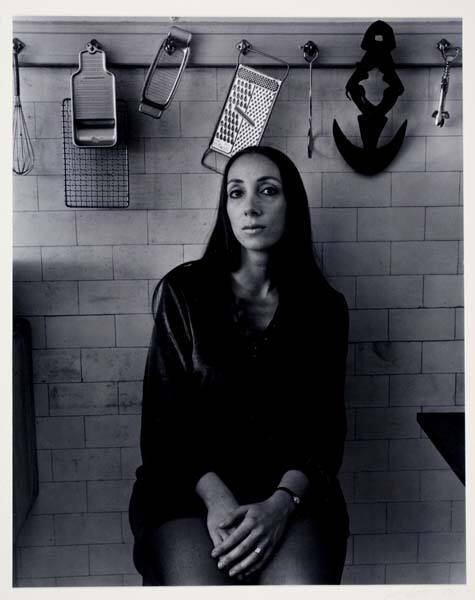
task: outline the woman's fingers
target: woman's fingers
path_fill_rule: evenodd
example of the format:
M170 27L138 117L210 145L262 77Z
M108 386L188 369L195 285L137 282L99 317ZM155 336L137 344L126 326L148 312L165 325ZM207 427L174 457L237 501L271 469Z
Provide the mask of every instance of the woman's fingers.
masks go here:
M243 578L247 578L248 577L257 571L262 568L267 559L270 553L266 553L259 561L252 564L250 568L241 573L241 577Z
M253 529L254 523L252 520L244 519L240 525L232 532L230 536L216 547L212 551L211 555L214 559L226 553L248 536L251 530Z
M256 532L251 532L242 542L237 545L229 552L220 558L218 564L218 569L223 569L227 566L230 565L248 554L253 552L258 545L257 536Z
M255 550L251 552L241 561L230 569L229 574L231 576L235 576L240 575L246 577L251 573L258 570L264 563L267 557L268 553L268 549L262 546L258 546L261 552L257 553Z
M267 544L263 551L259 555L259 559L251 564L250 568L246 568L238 574L240 579L246 579L254 573L258 571L262 568L274 551L274 547L271 542L270 544Z
M208 531L212 542L215 549L218 546L232 534L235 528L225 529L212 525L208 525Z
M219 525L220 527L227 528L233 524L240 517L244 516L248 509L249 508L245 505L237 507L226 519L224 519Z
M210 531L210 536L214 547L215 547L220 544L222 540L220 535L219 535L218 531Z
M220 538L219 544L220 543L227 539L232 533L235 529L236 528L228 529L223 529L219 528L218 530Z

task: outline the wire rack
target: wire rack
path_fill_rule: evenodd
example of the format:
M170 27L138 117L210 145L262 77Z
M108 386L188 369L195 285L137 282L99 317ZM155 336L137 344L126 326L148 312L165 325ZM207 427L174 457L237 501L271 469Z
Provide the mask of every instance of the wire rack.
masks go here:
M129 204L129 175L128 152L126 141L127 111L125 102L117 100L118 140L116 145L110 148L78 147L73 144L72 135L71 100L67 97L62 104L64 176L65 176L65 205L72 208L127 208Z

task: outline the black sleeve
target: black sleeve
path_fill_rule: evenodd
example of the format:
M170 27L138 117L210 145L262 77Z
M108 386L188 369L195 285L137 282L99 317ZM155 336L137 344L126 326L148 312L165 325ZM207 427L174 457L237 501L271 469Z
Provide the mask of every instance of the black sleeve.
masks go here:
M157 306L144 376L141 433L141 448L143 465L148 477L154 478L166 485L173 486L173 491L192 491L201 476L212 469L208 459L208 453L201 441L206 433L203 429L193 387L191 364L193 342L188 317L188 306L183 297L181 289L176 284L172 284L165 278L160 283L154 294Z
M347 429L344 396L347 351L348 347L349 314L346 301L342 295L338 293L325 315L325 323L323 339L318 339L313 343L321 347L320 352L309 353L314 359L307 363L304 373L300 373L299 378L303 383L302 387L297 386L292 405L292 412L289 419L283 461L283 470L296 469L306 473L312 488L323 492L336 476L341 466Z

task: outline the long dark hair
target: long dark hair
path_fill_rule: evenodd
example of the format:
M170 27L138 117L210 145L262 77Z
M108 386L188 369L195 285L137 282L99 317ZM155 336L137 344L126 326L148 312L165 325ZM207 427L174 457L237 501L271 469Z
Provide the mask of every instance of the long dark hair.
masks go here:
M234 235L227 212L227 185L229 171L234 162L244 155L261 155L268 158L278 167L281 177L284 195L287 201L286 222L284 233L272 251L271 274L280 290L304 288L317 285L321 288L331 289L317 263L314 252L307 195L300 173L292 161L282 152L274 148L263 146L251 146L243 149L231 157L227 163L223 174L220 191L217 218L202 259L204 264L225 275L238 269L241 261L241 246Z

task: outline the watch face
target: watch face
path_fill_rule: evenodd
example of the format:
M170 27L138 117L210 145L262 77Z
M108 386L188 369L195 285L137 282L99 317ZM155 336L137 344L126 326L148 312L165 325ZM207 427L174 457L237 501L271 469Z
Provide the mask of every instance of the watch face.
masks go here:
M281 486L283 487L278 487L277 490L283 491L290 496L291 499L294 504L297 505L301 503L301 498L288 488Z

